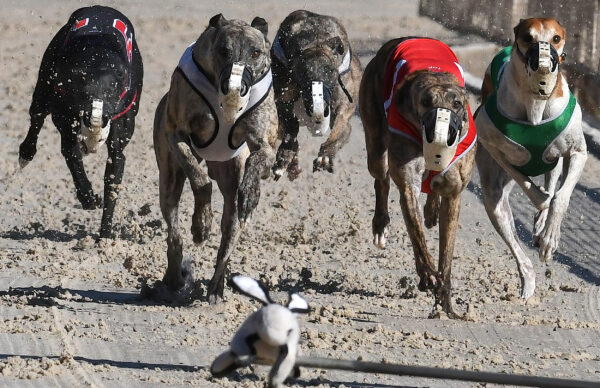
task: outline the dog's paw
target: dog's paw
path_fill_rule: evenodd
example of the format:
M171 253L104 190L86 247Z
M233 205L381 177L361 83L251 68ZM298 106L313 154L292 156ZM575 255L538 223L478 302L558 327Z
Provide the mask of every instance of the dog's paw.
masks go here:
M102 208L103 204L102 198L98 195L96 194L90 193L88 194L79 196L79 200L84 210L93 210L98 208Z
M22 142L19 148L19 164L20 168L25 168L33 159L37 151L35 143L32 145L28 143Z
M524 276L521 280L521 299L526 301L534 295L535 289L535 276Z
M429 289L434 290L438 289L439 287L443 286L443 283L441 275L439 272L431 269L425 269L422 274L419 274L420 277L420 281L417 288L421 291L425 291Z
M388 226L390 222L389 216L388 214L380 215L376 213L373 218L372 223L372 227L373 241L374 245L381 249L385 249L388 233Z
M560 225L557 226L550 224L545 227L540 236L538 240L539 246L539 257L541 261L546 261L552 258L553 254L558 248L560 237Z
M386 226L381 233L374 233L373 238L373 244L379 248L384 249L386 245L388 232L388 228Z
M288 178L290 181L294 181L295 179L299 177L303 170L302 169L299 165L297 159L295 159L287 168L287 172Z
M333 173L334 169L333 168L333 157L331 156L323 155L319 155L313 162L313 172L319 171L322 170L327 171L331 173Z
M224 286L224 280L222 277L220 280L213 277L210 281L208 287L207 293L208 301L210 305L214 305L223 302Z

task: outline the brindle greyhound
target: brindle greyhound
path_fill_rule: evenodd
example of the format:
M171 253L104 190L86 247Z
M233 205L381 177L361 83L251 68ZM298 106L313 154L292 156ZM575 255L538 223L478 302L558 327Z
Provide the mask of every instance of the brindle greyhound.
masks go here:
M372 224L374 243L384 249L389 222L388 199L391 177L399 188L401 208L414 251L417 272L420 277L419 290L434 289L436 307L440 303L445 312L453 316L451 300L451 264L461 201L461 193L469 181L474 163L476 138L460 68L453 52L441 42L422 38L401 38L387 42L366 67L360 88L360 113L365 131L369 171L375 179L376 206ZM419 191L429 192L424 209L425 225L430 228L440 222L439 263L437 271L427 249L418 202Z
M84 209L89 210L103 207L100 234L100 238L109 238L112 234L112 220L125 165L124 149L133 135L142 89L143 67L142 60L135 38L132 24L121 12L108 7L94 6L77 9L51 41L43 56L30 108L30 128L19 149L19 162L22 169L35 157L38 136L47 115L51 114L53 122L61 135L61 150L74 181L77 197ZM104 201L94 192L84 169L82 155L97 151L106 142L108 150L108 159L106 163L104 178Z
M256 17L251 25L239 20L227 20L220 14L210 19L209 25L194 44L188 47L172 77L170 89L158 105L154 125L154 145L159 168L161 210L168 226L167 246L168 267L163 280L169 288L176 290L184 285L182 270L182 243L178 228L178 205L185 180L189 178L195 201L191 230L196 245L208 239L212 220L211 201L212 185L209 178L216 180L224 199L223 213L221 221L221 240L214 274L208 286L209 303L215 303L223 297L225 273L229 256L244 225L257 205L260 194L260 178L268 178L274 159L278 130L276 109L273 97L269 50L270 44L266 37L268 28L266 20ZM206 160L208 175L199 164Z
M361 66L358 58L351 49L345 29L336 18L317 14L307 11L299 10L291 13L281 24L271 50L275 94L280 126L283 128L284 136L277 153L276 163L273 169L275 180L279 179L287 169L289 179L294 180L301 171L298 162L298 142L297 137L300 124L306 125L314 136L324 136L331 130L329 137L321 146L318 156L313 163L313 171L322 170L333 172L334 156L348 142L351 131L349 121L355 109L361 72Z
M476 118L477 126L481 134L480 140L483 146L477 156L477 166L480 174L485 208L495 228L509 247L517 262L521 281L521 298L527 299L533 295L535 288L535 272L533 265L520 245L509 202L509 195L516 182L538 210L534 218L533 241L539 248L540 260L549 260L558 247L562 220L567 210L571 195L584 168L587 157L587 149L581 121L582 117L581 109L575 98L569 90L566 78L560 71L560 63L564 53L566 31L556 20L549 18L522 19L514 29L515 39L513 45L502 50L494 59L486 72L482 88L482 108ZM529 177L544 175L544 186L537 186ZM556 187L562 174L562 185Z

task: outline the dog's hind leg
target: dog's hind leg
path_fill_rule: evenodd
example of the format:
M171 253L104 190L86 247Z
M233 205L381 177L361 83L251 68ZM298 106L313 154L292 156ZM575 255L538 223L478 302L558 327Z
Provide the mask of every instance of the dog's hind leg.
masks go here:
M159 157L159 182L160 204L161 211L167 224L167 250L168 266L162 281L171 289L177 290L184 286L185 281L182 271L182 241L179 230L178 219L178 206L186 178L184 171L172 157L172 155L168 155L165 161L161 161Z
M64 43L65 37L71 27L63 26L59 32L54 37L46 49L43 55L29 111L30 119L30 126L26 137L19 147L19 164L22 169L35 157L37 140L45 119L50 113L50 106L55 93L53 89L55 73L56 54L61 52L61 48Z
M557 165L549 172L545 174L545 181L544 188L546 192L548 192L551 197L553 197L556 190L557 183L559 178L561 174L563 162L563 158L560 158ZM539 243L540 235L545 226L548 213L548 208L537 212L534 218L533 242L536 247L539 247Z
M477 165L481 181L481 185L483 194L483 200L486 211L494 227L509 247L514 257L516 258L521 281L521 298L526 299L532 296L535 290L535 271L531 262L519 242L514 220L509 202L509 194L514 186L515 182L502 167L495 162L484 147L479 147L476 156Z
M100 238L111 238L114 212L124 171L126 159L123 150L129 142L132 135L135 124L134 118L129 115L112 124L110 134L107 140L108 158L106 164L104 176L104 202L103 213L101 223Z
M372 222L373 243L381 249L385 248L388 231L388 226L390 222L388 207L388 200L390 185L390 177L388 163L388 136L387 124L383 123L376 113L372 111L372 107L361 108L361 117L365 133L368 169L371 175L375 179L374 186L376 199L375 210Z
M224 287L224 281L231 252L234 250L238 239L241 226L237 214L237 204L238 190L243 172L248 150L243 152L232 160L225 162L207 162L210 177L216 180L219 188L224 200L222 217L221 222L221 240L217 256L214 273L209 283L207 295L210 304L214 304L219 302L223 299Z
M34 91L32 101L29 112L30 116L30 126L26 137L20 145L19 150L19 164L21 168L24 168L34 157L37 151L37 140L45 119L50 112L48 106L51 95L45 82L41 78L41 70L40 72L40 78L37 83Z

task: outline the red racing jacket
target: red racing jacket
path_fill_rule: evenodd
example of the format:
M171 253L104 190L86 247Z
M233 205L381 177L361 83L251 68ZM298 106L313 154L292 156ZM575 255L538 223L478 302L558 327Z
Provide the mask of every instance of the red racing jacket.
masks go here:
M463 71L454 52L445 44L437 40L425 38L415 38L406 40L398 44L389 58L384 77L384 107L387 117L389 130L393 133L406 137L419 144L423 144L421 128L417 128L413 125L397 111L394 99L394 94L407 75L420 70L426 70L438 72L448 72L454 75L459 82L461 87L465 86ZM429 171L422 184L421 191L425 193L432 193L430 184L433 177L438 174L443 174L473 147L477 138L475 124L469 107L468 109L469 125L466 134L461 138L455 155L449 166L444 171Z

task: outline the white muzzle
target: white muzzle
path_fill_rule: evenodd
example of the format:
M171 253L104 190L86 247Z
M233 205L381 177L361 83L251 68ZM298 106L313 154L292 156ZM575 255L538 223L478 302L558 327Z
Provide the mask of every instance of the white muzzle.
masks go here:
M450 131L450 127L451 111L447 109L437 108L435 127L433 135L433 140L429 143L424 129L423 134L423 150L425 162L425 169L432 171L443 171L452 161L456 153L457 147L459 142L460 134L456 135L453 143L448 146L448 139Z
M307 123L307 127L313 136L324 136L329 131L330 125L330 120L331 112L326 105L323 90L323 82L319 81L313 81L311 93L312 95L312 114L311 118Z
M219 105L222 111L222 116L227 123L234 123L244 112L249 100L252 85L247 86L246 92L242 97L243 85L242 83L245 66L239 63L234 63L232 67L231 74L228 81L228 93L223 95L223 91L219 88Z
M532 70L529 65L526 65L530 88L537 99L548 99L554 88L557 81L558 71L558 66L553 65L550 42L540 41L538 51L539 59L539 63L537 71ZM554 66L554 71L552 70Z
M80 112L80 131L78 138L82 145L83 154L96 153L101 146L106 142L110 132L111 120L108 121L106 126L102 127L103 101L96 99L92 103L92 109L90 119L90 127L85 126L83 122L83 112Z

